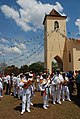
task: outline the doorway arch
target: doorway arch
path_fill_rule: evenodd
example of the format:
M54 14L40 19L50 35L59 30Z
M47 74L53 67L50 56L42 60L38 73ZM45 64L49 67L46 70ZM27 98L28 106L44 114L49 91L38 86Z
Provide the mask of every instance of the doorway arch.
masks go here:
M58 67L62 72L63 70L63 63L61 58L57 55L53 58L55 59L52 61L52 71L54 69L55 71ZM54 66L53 67L53 65L54 65Z

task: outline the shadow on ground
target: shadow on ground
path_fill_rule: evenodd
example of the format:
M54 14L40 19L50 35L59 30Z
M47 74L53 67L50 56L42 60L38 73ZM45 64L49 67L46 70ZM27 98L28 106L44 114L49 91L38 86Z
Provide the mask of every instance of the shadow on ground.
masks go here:
M73 95L72 94L71 99L79 108L80 106L80 97L77 97L77 95Z
M21 102L20 105L14 108L14 110L21 112L21 107L22 109Z
M39 108L43 108L43 104L41 103L36 103L32 106Z

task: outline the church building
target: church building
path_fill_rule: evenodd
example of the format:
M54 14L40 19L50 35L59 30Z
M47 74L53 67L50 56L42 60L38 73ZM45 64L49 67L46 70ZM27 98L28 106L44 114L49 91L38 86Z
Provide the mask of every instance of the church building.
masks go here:
M63 16L54 9L48 14L45 14L44 21L43 20L44 30L44 67L50 70L51 73L52 69L52 63L55 58L56 62L57 60L58 66L62 71L68 71L72 70L70 71L80 70L80 41L79 39L75 39L67 38L66 22L66 18L68 17L64 16Z

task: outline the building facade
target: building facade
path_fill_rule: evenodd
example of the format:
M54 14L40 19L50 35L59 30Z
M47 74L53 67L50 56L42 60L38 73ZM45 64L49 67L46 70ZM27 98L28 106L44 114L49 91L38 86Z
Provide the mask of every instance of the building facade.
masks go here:
M58 63L59 68L64 71L67 71L72 70L70 71L79 70L80 68L80 40L75 39L71 39L67 38L66 23L66 16L63 16L57 12L57 11L53 9L47 16L47 14L45 15L43 23L44 27L44 67L50 70L51 73L52 67L52 62L54 58Z

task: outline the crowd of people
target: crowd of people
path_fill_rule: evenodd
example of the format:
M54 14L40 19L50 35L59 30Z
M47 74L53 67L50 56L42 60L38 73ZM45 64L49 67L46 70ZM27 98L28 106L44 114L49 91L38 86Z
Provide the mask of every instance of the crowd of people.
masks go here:
M49 99L53 99L52 100L53 105L58 104L62 104L62 101L69 100L67 101L71 101L71 97L74 92L77 91L77 97L80 98L80 69L78 72L77 69L74 73L70 71L68 72L60 72L60 71L58 68L55 73L53 71L50 75L49 71L47 71L41 72L37 74L34 74L32 71L28 72L24 73L26 74L20 73L17 77L16 75L12 73L5 76L4 75L0 75L0 101L3 96L3 90L5 90L5 94L8 95L14 95L12 96L17 97L22 100L22 109L21 114L23 115L26 110L28 111L26 112L31 112L30 107L30 105L33 105L32 101L34 94L35 96L35 91L40 92L41 92L41 96L43 96L43 107L44 109L48 109L49 105Z

